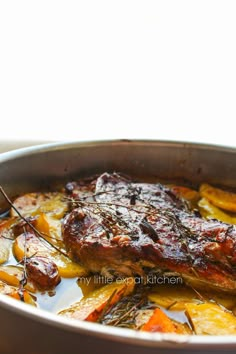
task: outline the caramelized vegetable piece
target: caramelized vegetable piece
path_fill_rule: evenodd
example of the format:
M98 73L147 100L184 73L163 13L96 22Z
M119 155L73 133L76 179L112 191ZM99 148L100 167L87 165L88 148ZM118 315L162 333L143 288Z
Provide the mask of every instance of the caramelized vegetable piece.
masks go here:
M200 195L205 198L209 201L214 205L224 210L232 212L236 212L236 194L231 192L225 191L218 188L213 187L208 184L202 184L200 187Z
M39 238L32 233L28 233L24 234L18 236L13 244L13 251L18 261L20 261L24 258L24 254L27 258L34 256L41 256L49 259L53 261L57 265L59 272L60 276L67 278L79 277L80 276L84 276L88 273L83 267L78 264L73 262L67 257L56 250L44 240Z
M65 198L64 194L60 193L29 193L19 197L14 201L14 205L24 217L29 216L33 216L37 215L41 213L46 213L55 218L60 219L63 217L68 208L67 203L64 199ZM12 207L11 212L11 216L18 216L14 209Z
M161 309L157 308L156 308L153 313L153 314L150 318L147 323L142 326L141 329L143 331L155 332L170 333L174 333L176 332L176 328L171 320Z
M48 290L52 289L58 285L60 283L61 279L56 265L53 261L43 257L36 257L38 256L27 259L26 263L26 267L27 277L34 282L39 289L44 290Z
M123 296L129 295L133 290L134 286L134 282L132 278L128 278L123 281L117 283L117 282L112 283L95 290L86 296L82 298L79 302L77 302L67 309L66 309L58 313L61 315L75 319L82 320L90 321L94 322L98 320L101 314L104 309L108 310L114 304L118 302L121 298Z
M36 306L36 304L32 296L25 290L20 291L20 289L16 287L11 286L1 281L0 282L0 293L25 302L26 303L31 305Z
M194 328L195 333L201 335L207 334L212 335L236 335L236 317L230 313L224 310L219 306L213 303L197 304L189 303L191 304L186 304L186 311L189 318Z
M192 207L194 207L196 206L199 199L200 199L200 195L199 192L193 189L191 189L187 187L175 185L170 187L172 188L171 189L177 196L182 198L188 201Z
M208 219L216 219L226 223L232 224L236 224L236 216L231 216L226 213L220 209L209 202L206 198L202 198L198 203L198 205L200 212L202 216Z
M20 286L20 283L24 277L24 268L19 266L8 265L6 266L0 266L0 280L10 285L18 287ZM36 288L35 287L29 279L27 279L27 283L24 286L25 289L31 292L36 292Z
M0 221L0 264L7 262L9 258L12 242L13 238L13 234L11 228L15 221L15 218L8 218L10 219Z

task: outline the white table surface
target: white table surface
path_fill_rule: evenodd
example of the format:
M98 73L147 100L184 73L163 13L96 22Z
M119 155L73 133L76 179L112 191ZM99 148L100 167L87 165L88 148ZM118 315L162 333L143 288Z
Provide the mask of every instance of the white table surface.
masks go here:
M151 0L121 0L53 1L49 0L37 2L12 0L0 2L0 150L6 150L10 148L40 141L107 139L116 138L142 138L179 140L204 142L235 146L236 86L236 2L229 0L169 0L165 1Z

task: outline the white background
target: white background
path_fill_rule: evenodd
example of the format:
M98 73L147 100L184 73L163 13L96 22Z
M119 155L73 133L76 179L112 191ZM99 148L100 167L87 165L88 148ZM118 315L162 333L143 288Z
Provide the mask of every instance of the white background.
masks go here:
M120 138L141 138L170 139L216 143L236 146L235 131L236 103L236 1L184 0L142 1L132 0L36 1L0 1L0 145L14 141L33 140L37 141L101 139Z

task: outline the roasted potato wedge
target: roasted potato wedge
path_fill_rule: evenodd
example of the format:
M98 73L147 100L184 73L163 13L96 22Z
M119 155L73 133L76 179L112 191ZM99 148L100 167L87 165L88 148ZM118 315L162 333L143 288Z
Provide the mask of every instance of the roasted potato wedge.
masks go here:
M187 314L193 326L195 333L201 335L236 335L236 317L222 308L216 304L211 303L198 304L190 303L185 305Z

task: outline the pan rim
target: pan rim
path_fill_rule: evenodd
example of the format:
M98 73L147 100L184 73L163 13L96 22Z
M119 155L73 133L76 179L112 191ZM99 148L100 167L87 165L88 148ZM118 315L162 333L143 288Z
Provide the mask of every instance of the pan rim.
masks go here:
M220 151L225 151L235 153L236 151L236 147L228 145L215 144L211 144L199 142L188 141L153 139L105 139L101 140L81 140L79 141L75 140L46 143L23 147L9 151L0 153L0 163L20 157L35 154L48 152L52 151L69 149L74 148L91 147L109 145L131 145L141 146L154 145L158 146L163 147L167 146L172 147L193 148Z

